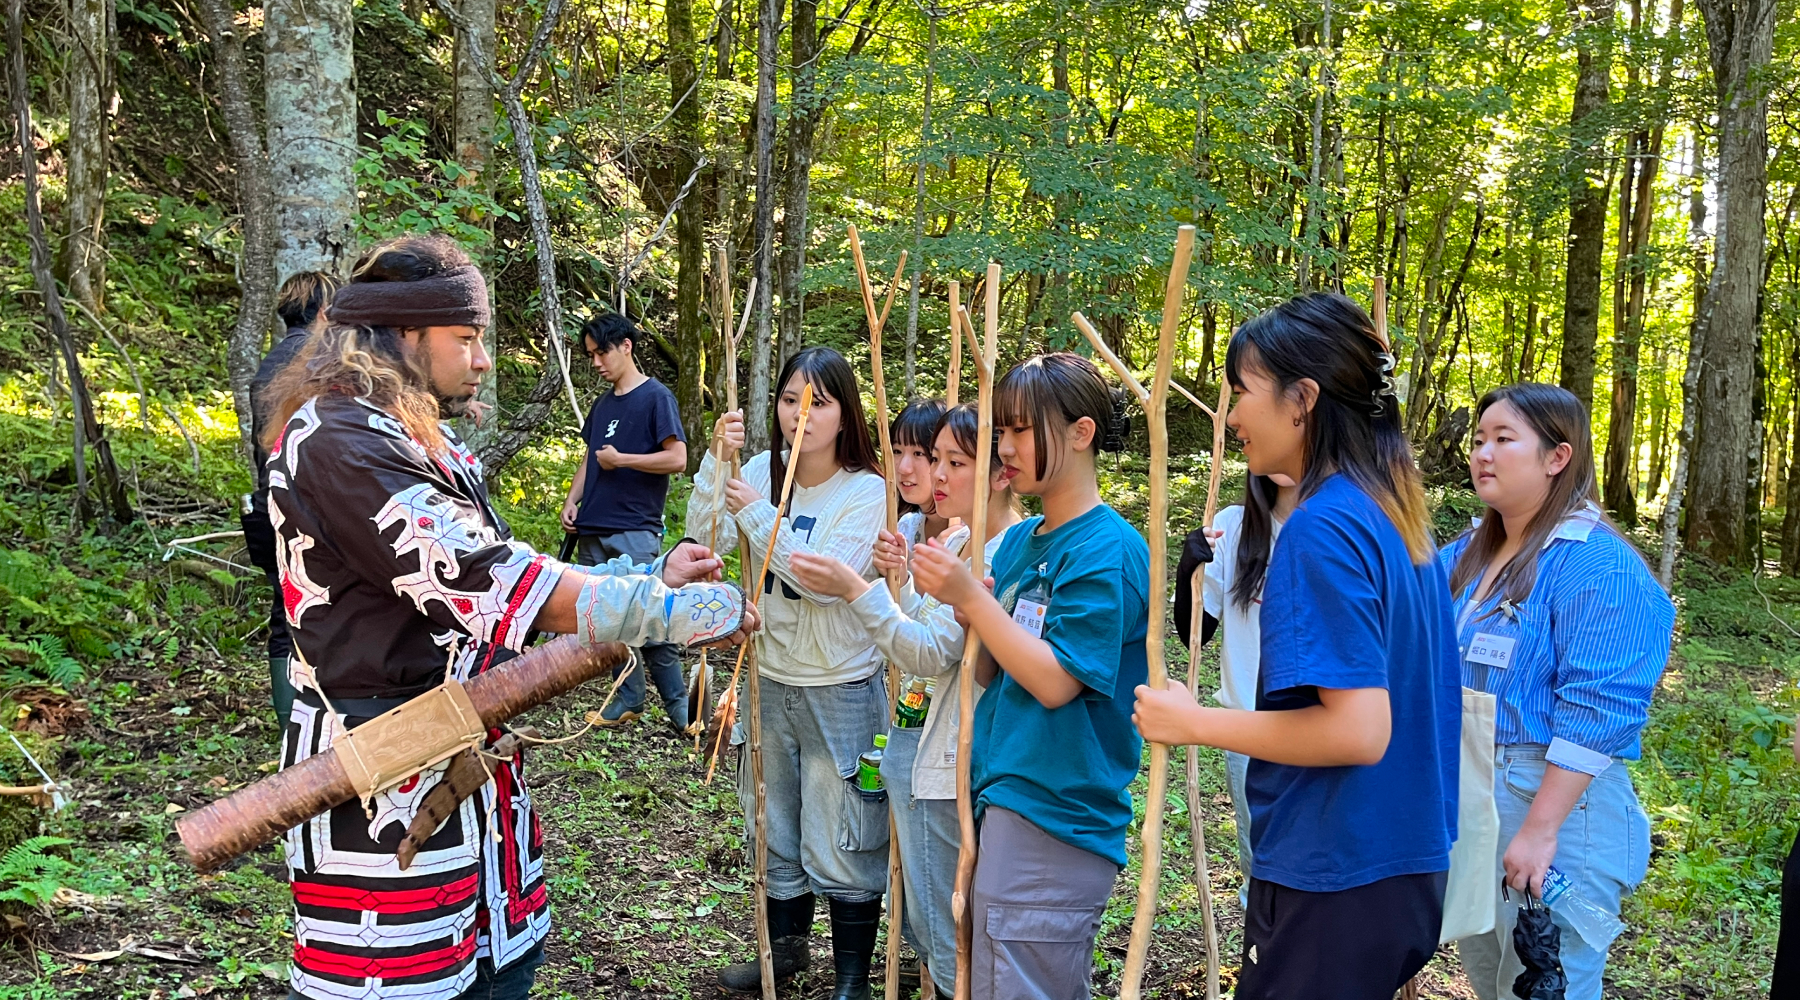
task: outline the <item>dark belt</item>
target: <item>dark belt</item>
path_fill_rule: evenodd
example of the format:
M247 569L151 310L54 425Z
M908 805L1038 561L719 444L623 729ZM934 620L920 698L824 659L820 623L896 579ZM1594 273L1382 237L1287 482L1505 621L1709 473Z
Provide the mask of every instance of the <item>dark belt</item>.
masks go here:
M404 704L416 696L407 697L361 698L331 698L330 705L339 713L347 717L372 719Z

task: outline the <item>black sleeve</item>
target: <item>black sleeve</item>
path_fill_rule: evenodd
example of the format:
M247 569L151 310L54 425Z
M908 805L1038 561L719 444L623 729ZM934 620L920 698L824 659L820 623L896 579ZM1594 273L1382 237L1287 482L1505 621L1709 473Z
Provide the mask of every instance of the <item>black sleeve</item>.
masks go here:
M1193 579L1196 571L1213 560L1213 553L1203 529L1195 529L1187 535L1175 576L1174 623L1183 646L1191 645L1190 628L1194 600ZM1213 628L1202 624L1202 642L1210 639ZM1217 620L1204 616L1215 625Z

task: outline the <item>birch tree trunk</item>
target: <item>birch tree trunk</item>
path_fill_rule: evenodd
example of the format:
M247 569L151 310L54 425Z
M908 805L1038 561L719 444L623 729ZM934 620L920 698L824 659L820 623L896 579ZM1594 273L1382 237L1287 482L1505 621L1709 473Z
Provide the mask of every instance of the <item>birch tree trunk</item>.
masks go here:
M1595 179L1605 173L1604 111L1609 100L1613 0L1570 0L1570 11L1577 17L1578 45L1578 70L1571 119L1571 140L1576 163L1575 175L1570 181L1570 211L1560 384L1572 392L1591 412L1608 200L1607 185Z
M1753 426L1754 368L1764 244L1767 173L1767 67L1771 59L1776 0L1698 0L1705 24L1717 104L1719 163L1716 176L1718 212L1712 270L1694 334L1706 343L1699 380L1689 506L1685 537L1686 547L1721 562L1742 562L1751 549L1745 528L1746 466L1759 458L1761 441Z
M109 118L106 97L111 71L107 0L70 0L70 46L66 66L68 113L66 201L67 239L63 248L63 269L70 295L96 314L101 305L105 268L104 199L108 181Z
M299 271L317 271L345 276L356 255L354 224L357 208L354 168L357 151L353 0L272 0L265 9L264 32L265 109L276 224L275 262L277 285Z
M452 134L454 158L461 172L456 181L458 187L490 195L493 186L489 168L493 155L496 117L492 58L496 50L496 0L462 0L459 6L462 20L454 30ZM472 250L488 276L490 301L497 301L490 267L493 235L493 218L484 215L463 220L485 230L484 244ZM478 453L493 436L495 421L469 428L465 438ZM498 372L481 381L476 398L494 408L498 403ZM497 329L491 323L484 337L490 357L498 357Z
M757 44L757 102L754 131L756 141L755 164L754 264L756 283L756 300L747 307L754 309L750 394L746 409L746 453L754 454L771 446L768 438L771 379L772 296L774 269L774 208L776 192L774 164L776 81L781 8L780 0L759 0Z
M697 197L682 198L676 210L677 266L677 319L675 341L678 370L675 392L682 422L689 441L703 441L709 434L703 423L703 339L705 335L702 307L705 260L704 229L704 199ZM702 142L699 87L696 63L692 0L666 0L665 7L669 52L668 61L673 117L674 176L685 179L693 173ZM689 448L689 473L696 471L705 449Z

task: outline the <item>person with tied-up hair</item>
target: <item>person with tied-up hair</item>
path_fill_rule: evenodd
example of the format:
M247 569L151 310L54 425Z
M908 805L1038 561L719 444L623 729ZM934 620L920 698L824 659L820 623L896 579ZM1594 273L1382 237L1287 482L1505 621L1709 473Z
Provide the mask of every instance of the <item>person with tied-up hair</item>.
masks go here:
M1508 886L1493 933L1460 940L1459 951L1469 979L1481 1000L1513 996L1511 985L1522 968L1512 949L1513 912L1525 895L1542 896L1547 869L1553 867L1573 882L1573 892L1616 916L1622 899L1644 878L1649 856L1649 824L1636 796L1626 762L1641 757L1640 737L1652 696L1668 659L1675 608L1637 551L1610 523L1598 505L1588 412L1573 394L1559 387L1523 382L1492 390L1479 401L1469 468L1476 492L1488 508L1477 524L1441 550L1455 600L1458 648L1464 685L1497 696L1495 797L1500 823L1499 873ZM1553 904L1569 1000L1599 1000L1609 940L1587 940Z
M297 691L282 746L283 769L326 751L348 731L452 679L465 681L517 655L533 629L579 636L583 642L741 642L757 618L739 590L714 580L721 564L702 546L684 543L648 568L623 558L592 568L569 567L518 542L490 503L480 462L444 420L466 411L490 363L481 339L490 317L484 278L454 242L436 236L402 238L371 248L329 306L328 323L270 383L267 475L282 599L295 644L290 677ZM428 767L369 800L348 802L289 831L285 847L296 911L289 998L523 1000L531 987L549 927L543 835L524 783L523 752L491 762L492 780L455 808L404 865L397 853L427 794L440 786L451 761Z

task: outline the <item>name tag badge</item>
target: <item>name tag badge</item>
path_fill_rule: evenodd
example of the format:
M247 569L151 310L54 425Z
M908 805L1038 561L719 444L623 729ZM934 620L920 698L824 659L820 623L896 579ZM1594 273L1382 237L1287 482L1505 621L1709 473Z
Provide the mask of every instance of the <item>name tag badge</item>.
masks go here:
M1478 632L1471 641L1465 657L1469 662L1505 670L1509 665L1517 642L1516 638L1492 635L1488 633Z
M1019 624L1035 638L1040 638L1047 612L1047 605L1022 597L1016 603L1013 620Z

